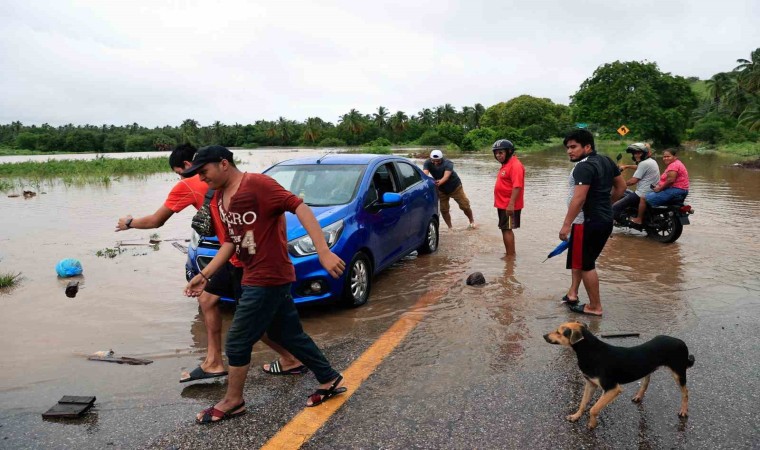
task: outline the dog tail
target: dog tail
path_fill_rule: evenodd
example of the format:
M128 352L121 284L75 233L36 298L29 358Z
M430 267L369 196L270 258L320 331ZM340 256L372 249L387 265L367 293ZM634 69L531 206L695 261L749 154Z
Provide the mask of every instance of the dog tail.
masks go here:
M695 363L695 358L693 355L689 355L687 359L688 360L687 365L687 367L692 367Z

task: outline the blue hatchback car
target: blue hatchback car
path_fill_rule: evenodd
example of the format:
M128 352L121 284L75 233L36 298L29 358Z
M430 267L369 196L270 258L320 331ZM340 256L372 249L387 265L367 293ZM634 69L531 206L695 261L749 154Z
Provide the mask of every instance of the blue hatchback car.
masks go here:
M295 269L297 281L291 286L295 303L334 300L348 306L359 306L367 303L372 285L372 276L412 252L431 253L437 251L439 239L439 216L437 191L434 182L409 160L403 157L383 155L329 154L321 157L307 157L280 162L264 171L284 187L304 199L316 216L331 250L347 263L347 269L339 279L332 278L320 265L312 241L294 214L286 213L288 250ZM186 276L191 278L212 259L219 247L216 238L199 237L195 232L187 253Z

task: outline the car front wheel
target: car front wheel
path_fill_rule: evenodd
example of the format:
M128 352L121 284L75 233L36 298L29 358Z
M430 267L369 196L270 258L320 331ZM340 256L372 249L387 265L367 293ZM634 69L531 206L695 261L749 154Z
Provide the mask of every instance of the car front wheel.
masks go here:
M362 252L358 252L353 258L348 266L348 269L345 275L345 281L341 303L346 306L353 307L357 307L365 304L368 300L371 288L371 264L367 255Z

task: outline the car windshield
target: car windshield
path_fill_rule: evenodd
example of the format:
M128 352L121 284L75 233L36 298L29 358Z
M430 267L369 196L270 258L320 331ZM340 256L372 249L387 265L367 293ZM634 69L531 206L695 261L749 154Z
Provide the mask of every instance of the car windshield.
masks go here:
M299 196L310 206L329 206L349 203L353 198L366 165L325 165L309 164L307 165L284 165L276 166L267 171L266 175L270 176L286 189Z

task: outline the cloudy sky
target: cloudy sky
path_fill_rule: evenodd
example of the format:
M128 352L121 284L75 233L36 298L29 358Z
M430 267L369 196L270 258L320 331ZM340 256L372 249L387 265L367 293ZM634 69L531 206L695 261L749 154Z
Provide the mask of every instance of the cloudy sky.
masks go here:
M275 0L264 1L62 0L0 0L0 124L18 120L26 124L139 124L147 126L177 125L191 117L205 126L217 120L229 124L284 117L300 121L313 115L334 122L351 108L370 114L380 105L412 115L423 108L449 103L458 107L480 103L487 107L525 93L566 104L582 82L600 65L617 60L646 60L656 62L663 71L706 79L718 72L734 69L737 58L747 58L760 44L760 0L640 0L635 2L608 0L385 1L331 0L303 1Z

